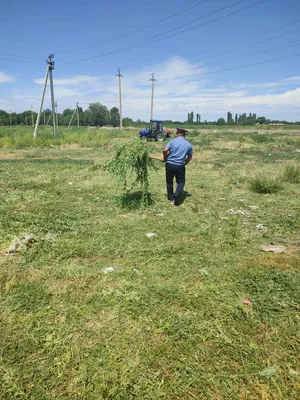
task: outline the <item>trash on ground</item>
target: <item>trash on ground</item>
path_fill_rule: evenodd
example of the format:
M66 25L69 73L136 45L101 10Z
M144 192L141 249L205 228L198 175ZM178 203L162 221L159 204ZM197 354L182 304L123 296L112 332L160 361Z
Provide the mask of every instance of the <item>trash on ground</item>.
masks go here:
M155 214L156 216L161 217L164 215L163 212L159 212Z
M140 271L136 268L134 268L133 271L138 275L142 275L142 272Z
M229 213L233 215L240 215L247 218L251 217L251 214L242 210L237 210L231 209L227 211Z
M282 245L266 245L261 247L264 252L273 252L277 254L285 253L286 247Z
M253 210L257 210L260 208L257 206L249 206L249 209Z
M256 229L260 232L264 232L268 229L262 224L258 224L257 226L256 224Z
M249 299L245 299L244 301L243 299L243 304L246 305L251 305L252 303Z
M69 185L72 185L74 183L72 182L68 182Z
M276 373L278 369L279 368L275 365L273 366L271 366L266 368L259 372L259 375L266 378L270 378L274 376Z
M199 273L203 276L210 276L209 272L205 269L203 268L202 267L199 271Z
M226 166L226 164L221 162L216 162L213 164L217 167L221 167L221 168Z
M113 266L109 267L101 269L100 273L101 272L103 274L107 274L117 270L119 268L116 266Z
M57 234L48 232L45 236L45 239L53 239L57 237L58 235Z
M23 236L19 239L15 239L6 250L7 255L11 255L15 254L22 249L26 248L27 247L31 244L32 244L37 241L36 240L32 234L31 234Z
M149 238L151 238L157 236L157 233L151 232L147 233L146 232L146 236Z

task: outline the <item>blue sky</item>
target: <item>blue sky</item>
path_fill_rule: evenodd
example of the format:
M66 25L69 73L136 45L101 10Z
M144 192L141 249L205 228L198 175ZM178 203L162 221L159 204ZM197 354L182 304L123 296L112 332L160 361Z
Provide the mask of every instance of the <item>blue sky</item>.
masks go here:
M32 107L38 110L46 67L45 60L49 54L54 53L55 68L54 73L55 94L60 112L65 108L74 108L77 101L85 110L91 102L99 101L109 107L118 106L118 83L115 74L120 67L124 76L122 80L123 98L123 115L136 119L149 119L151 90L150 75L154 71L156 79L154 117L164 119L185 120L188 112L200 113L203 120L212 120L226 116L227 111L234 113L250 112L276 119L300 120L300 0L268 0L260 4L261 0L197 0L133 1L59 1L55 0L48 4L35 0L22 1L12 0L1 6L0 27L0 109L19 112ZM44 106L50 108L49 89Z

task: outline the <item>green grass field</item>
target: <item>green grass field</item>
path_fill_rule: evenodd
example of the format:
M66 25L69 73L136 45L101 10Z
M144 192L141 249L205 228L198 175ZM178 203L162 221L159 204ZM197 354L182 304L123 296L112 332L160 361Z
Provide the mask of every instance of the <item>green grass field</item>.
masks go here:
M158 169L150 174L150 187L153 204L146 212L139 209L139 189L123 201L116 180L101 168L113 155L117 144L128 140L136 132L60 130L57 140L53 141L49 130L34 141L29 130L0 128L0 282L1 298L0 351L0 399L154 399L245 399L249 400L300 399L300 222L300 186L297 180L299 161L300 137L298 132L288 134L283 131L265 134L220 131L204 134L193 131L189 137L194 146L195 156L187 170L186 199L179 208L166 200L163 164L157 163ZM14 239L31 233L37 242L8 257L4 252ZM285 252L280 254L262 252L261 245L285 245ZM263 195L254 191L266 183L275 190ZM151 143L154 156L161 154L163 143ZM114 271L105 274L100 270L114 266ZM157 235L149 239L146 234L152 232Z

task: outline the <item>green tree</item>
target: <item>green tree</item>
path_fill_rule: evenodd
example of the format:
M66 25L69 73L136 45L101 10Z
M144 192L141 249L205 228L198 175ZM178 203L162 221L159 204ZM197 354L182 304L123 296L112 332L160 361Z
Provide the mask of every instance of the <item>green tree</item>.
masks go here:
M103 105L97 102L95 103L91 103L88 108L87 113L88 121L89 125L96 126L102 126L108 124L109 120L109 112L106 106Z
M193 124L194 122L194 114L193 110L190 114L190 124Z
M226 123L225 119L223 118L219 118L217 121L217 125L225 125Z
M123 126L126 127L133 126L134 121L130 118L126 117L124 118L123 119Z
M117 107L113 107L110 111L110 124L115 127L119 126L120 124L120 116L119 109Z
M239 124L238 123L238 115L236 112L235 117L235 125Z
M233 125L234 123L233 116L232 118L232 114L233 113L229 112L227 114L227 124L229 125Z

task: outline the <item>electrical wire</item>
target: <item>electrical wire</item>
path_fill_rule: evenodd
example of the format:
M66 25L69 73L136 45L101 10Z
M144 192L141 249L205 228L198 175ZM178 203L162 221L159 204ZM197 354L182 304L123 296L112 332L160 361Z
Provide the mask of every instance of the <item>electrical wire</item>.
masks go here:
M159 23L167 20L191 10L207 2L209 0L204 0L202 1L197 3L191 6L180 11L163 18L153 22L150 24L134 30L132 31L127 32L113 38L103 41L99 43L75 49L62 52L58 52L55 54L65 54L77 51L81 51L84 50L114 41L122 38L149 28Z
M221 70L207 72L205 73L190 75L178 77L176 77L176 79L184 79L194 77L203 76L222 72L226 72L254 66L260 65L268 63L275 61L284 60L297 57L300 57L300 53L294 55L281 57L263 61L261 62L254 63L230 68ZM170 80L171 79L165 79L165 80L159 82L164 82ZM172 77L171 80L174 79Z
M120 48L109 52L94 56L81 58L67 62L66 65L74 62L91 60L97 58L106 56L124 51L132 50L132 49L143 46L143 45L167 39L182 33L207 25L226 18L229 16L233 15L245 10L264 3L271 0L262 0L258 2L240 9L208 22L191 27L184 30L165 37L158 39L154 39L167 33L180 29L206 17L236 5L245 1L246 0L240 0L227 6L221 8L198 18L194 20L180 26L153 36L149 38L131 45Z
M209 53L209 52L235 44L242 42L243 40L247 40L255 38L255 37L263 35L280 30L293 25L300 23L300 19L298 21L281 26L280 27L258 33L254 35L244 37L243 39L238 40L227 43L211 48L196 52L197 53L191 53L184 56L182 57L189 57L197 54L204 53ZM132 65L125 67L125 71L127 69L136 68L147 67L150 65L148 64L143 64L141 65ZM159 69L161 70L156 70L156 72L167 70L168 69ZM227 54L225 53L219 53L215 56L217 56L221 54ZM244 46L243 48L250 47L248 46ZM199 60L195 60L191 62L195 62Z
M300 28L298 30L280 35L273 38L270 38L262 41L256 42L246 46L240 47L224 52L220 53L207 57L196 60L191 60L191 62L198 62L203 61L223 55L232 53L241 50L255 46L272 41L278 39L288 36L292 34L300 32ZM166 72L174 68L172 67L168 67L170 68L158 69L160 70L155 70L156 74L158 72ZM146 71L145 73L138 74L138 76L146 75ZM196 69L201 68L198 66L190 69ZM212 64L207 64L210 65Z

